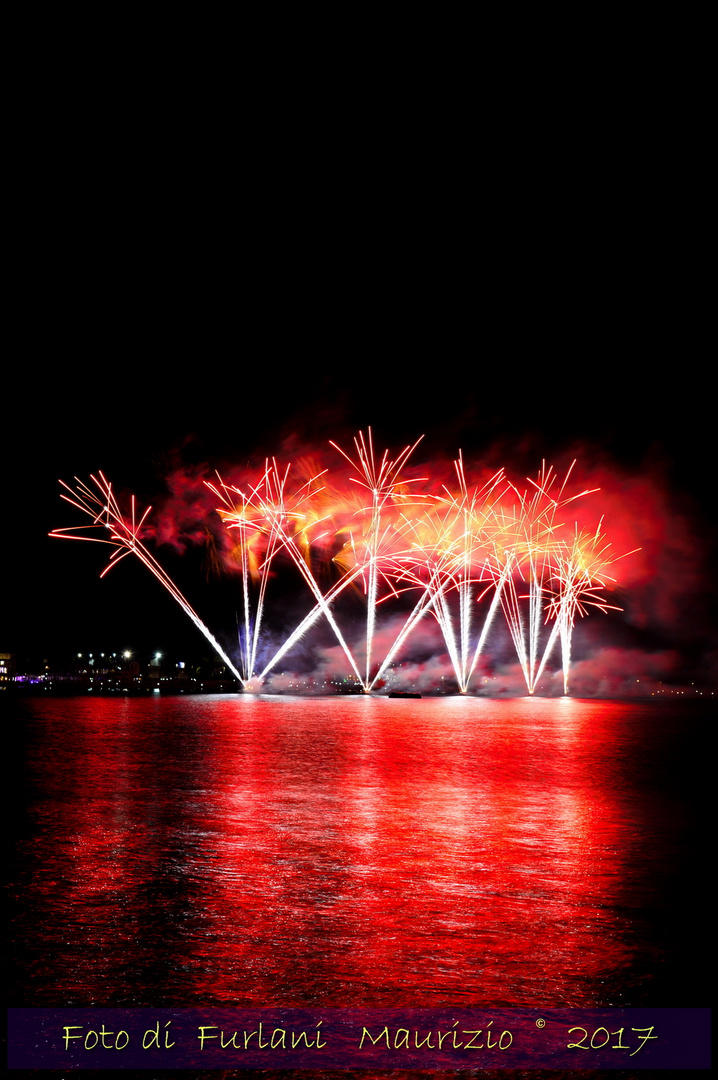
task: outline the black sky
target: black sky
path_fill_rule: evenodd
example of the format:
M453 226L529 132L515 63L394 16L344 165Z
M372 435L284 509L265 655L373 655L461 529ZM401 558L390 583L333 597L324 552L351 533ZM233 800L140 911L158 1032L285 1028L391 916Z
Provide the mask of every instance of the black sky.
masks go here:
M326 447L330 438L347 445L357 430L372 426L378 444L396 450L424 435L415 463L452 459L461 448L466 459L506 465L516 476L535 475L543 458L560 465L577 452L591 465L598 459L614 462L629 474L654 473L668 489L675 510L692 523L705 591L715 597L706 570L715 539L711 500L707 498L709 393L686 374L688 363L676 355L678 335L661 342L661 361L629 355L616 339L618 327L595 338L576 318L564 327L543 316L530 332L498 338L496 319L485 339L462 323L462 334L439 321L380 336L381 319L353 332L338 319L326 324L305 317L281 335L271 326L263 340L256 319L249 333L195 323L172 327L160 343L155 322L148 346L143 321L135 317L114 336L109 327L117 306L111 302L83 324L80 313L57 310L57 341L45 330L36 340L57 353L49 370L27 350L12 399L6 399L3 563L8 573L2 643L29 660L70 650L135 647L203 649L194 629L142 567L126 564L99 582L103 553L95 546L48 539L50 529L74 524L78 515L60 501L58 481L103 470L117 488L135 492L143 503L162 500L165 474L173 465L206 462L213 466L262 460L288 444ZM166 552L173 574L202 574L198 560L182 565ZM706 620L708 639L716 623ZM201 587L191 598L202 601Z
M127 564L98 584L102 555L88 546L47 539L49 530L73 522L58 496L58 481L103 469L116 486L156 503L168 465L180 458L218 464L272 454L292 434L320 445L372 426L379 444L395 448L426 435L418 460L450 459L460 450L525 476L576 452L584 461L607 457L631 473L658 475L694 541L707 642L715 632L715 566L714 397L703 316L708 304L702 190L706 139L691 124L675 76L658 65L647 78L632 60L620 78L592 65L577 93L553 71L516 85L502 72L499 92L486 80L487 101L451 101L453 81L436 96L414 87L369 106L363 88L336 103L327 87L307 115L301 91L245 106L184 71L166 84L152 63L148 81L109 64L109 75L63 62L60 70L33 57L22 85L11 171L15 184L8 211L12 227L0 425L3 471L0 647L36 657L102 636L116 644L137 629L146 637L194 633L157 586Z
M699 275L686 267L687 246L674 219L655 230L658 192L627 205L616 188L610 202L559 193L522 205L517 182L500 202L464 217L467 195L422 217L412 198L373 217L366 206L323 206L320 229L296 201L269 214L269 199L231 211L226 186L213 201L185 203L186 187L127 188L98 174L96 189L67 180L47 193L38 185L10 296L12 330L3 388L2 614L0 645L28 658L93 647L124 648L131 637L193 645L196 632L155 582L129 560L101 582L102 552L93 546L48 539L50 529L74 524L74 512L60 501L58 481L103 470L118 490L132 491L144 505L162 500L166 472L175 464L259 462L286 446L348 444L356 431L372 426L378 446L397 450L425 435L415 462L451 461L455 455L509 469L517 477L536 475L541 463L611 461L630 475L653 475L669 493L668 504L694 539L702 609L696 616L709 654L715 635L714 399L698 317L702 295Z

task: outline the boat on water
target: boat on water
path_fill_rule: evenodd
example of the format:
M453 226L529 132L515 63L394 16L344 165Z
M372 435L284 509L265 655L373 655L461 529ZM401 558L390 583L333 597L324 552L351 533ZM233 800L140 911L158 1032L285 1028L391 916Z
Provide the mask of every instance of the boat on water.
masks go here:
M417 698L417 699L422 697L421 693L416 692L400 691L390 691L387 696L390 698Z

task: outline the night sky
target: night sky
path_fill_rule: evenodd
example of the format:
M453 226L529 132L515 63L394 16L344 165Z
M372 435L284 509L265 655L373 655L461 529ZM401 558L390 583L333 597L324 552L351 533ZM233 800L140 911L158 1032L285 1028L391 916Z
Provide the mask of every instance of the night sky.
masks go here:
M714 397L702 319L709 298L702 266L704 148L682 110L676 82L655 71L648 91L630 63L625 84L596 77L576 97L544 72L536 94L504 87L478 126L465 108L409 107L376 128L360 91L350 118L320 110L308 120L299 104L279 97L270 122L250 107L239 135L234 102L215 101L197 81L183 97L184 75L170 86L112 78L99 94L66 64L58 80L25 87L22 151L14 155L15 204L2 394L2 607L0 648L16 652L21 668L81 650L204 649L204 642L155 581L129 559L102 581L102 548L47 538L48 531L79 520L59 499L59 480L103 470L118 491L134 492L143 505L161 506L168 472L181 466L220 467L349 440L371 424L378 446L396 450L426 435L414 462L442 468L461 450L468 465L504 466L514 479L537 475L542 459L562 470L577 456L577 475L614 475L637 532L644 532L657 573L622 595L623 615L591 616L584 647L595 652L605 644L663 658L654 671L678 682L715 679L717 635ZM156 552L207 621L232 619L234 604L216 586L204 590L201 552Z
M335 462L329 439L348 447L357 431L371 425L377 447L397 451L425 435L412 461L444 475L460 449L470 475L472 465L504 466L516 481L537 474L543 459L562 470L577 456L576 479L608 469L620 485L648 485L660 505L661 525L640 520L644 510L627 496L634 535L644 529L665 554L655 580L623 595L624 614L593 614L581 631L585 656L608 646L665 659L646 670L675 683L712 682L716 655L715 529L709 473L709 391L694 378L678 318L655 327L641 339L639 331L655 307L651 299L626 322L623 309L598 325L601 303L584 304L566 320L559 309L526 309L519 320L505 304L483 327L465 316L456 324L450 304L424 312L418 300L407 300L388 317L385 310L367 315L355 300L325 319L317 308L262 309L234 325L224 309L219 323L210 304L184 311L178 298L169 297L150 315L144 301L126 313L117 297L96 296L91 314L56 304L47 325L31 337L18 366L19 386L5 401L5 477L3 556L6 580L1 646L17 652L20 668L80 651L161 650L200 655L207 651L204 640L146 570L129 559L100 582L105 549L47 538L49 530L78 523L81 515L60 501L58 481L103 470L118 491L134 492L142 505L162 506L167 474L178 467L260 465L266 454L288 460L309 446ZM201 552L156 548L156 554L212 629L230 632L236 600L221 583L206 581ZM49 372L33 353L35 346L53 354Z

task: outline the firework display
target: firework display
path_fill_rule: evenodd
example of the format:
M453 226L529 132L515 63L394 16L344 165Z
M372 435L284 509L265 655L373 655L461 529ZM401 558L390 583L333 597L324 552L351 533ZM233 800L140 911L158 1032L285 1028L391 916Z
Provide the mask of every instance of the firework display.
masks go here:
M406 470L418 443L404 448L393 460L387 451L377 456L370 430L355 437L353 452L332 443L340 469L296 468L269 459L256 476L205 481L209 516L221 524L220 540L225 566L240 577L242 610L235 658L222 647L146 546L149 508L139 516L132 496L128 510L122 510L108 480L100 472L88 485L78 480L74 489L63 483L62 499L88 515L89 525L54 530L51 536L99 541L113 548L104 575L130 553L138 557L183 609L245 689L260 688L284 657L324 618L342 650L348 674L365 693L379 687L422 620L433 617L440 629L459 692L466 693L474 686L479 661L499 610L504 615L529 694L534 692L552 654L560 646L564 691L568 694L572 631L576 620L593 607L605 612L615 607L601 593L615 582L606 571L616 559L601 520L591 529L580 528L572 516L572 504L598 489L569 493L573 465L562 481L545 465L523 491L500 470L473 487L460 454L455 462L453 482L439 485L430 476L409 476ZM311 598L309 611L268 656L264 632L264 617L279 562L292 567ZM365 607L362 631L341 629L343 599L360 594ZM392 641L377 633L379 614L394 603Z

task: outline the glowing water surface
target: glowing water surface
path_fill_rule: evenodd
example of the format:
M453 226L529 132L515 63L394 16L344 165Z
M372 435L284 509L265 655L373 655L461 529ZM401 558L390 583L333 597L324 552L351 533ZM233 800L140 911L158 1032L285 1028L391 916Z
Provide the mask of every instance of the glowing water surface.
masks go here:
M699 930L692 892L699 889L700 811L686 777L702 721L668 705L575 700L442 698L409 700L363 697L308 698L235 696L159 698L40 699L26 703L27 817L18 809L21 842L11 891L19 900L13 932L18 971L16 1005L413 1005L700 1005L687 983Z

